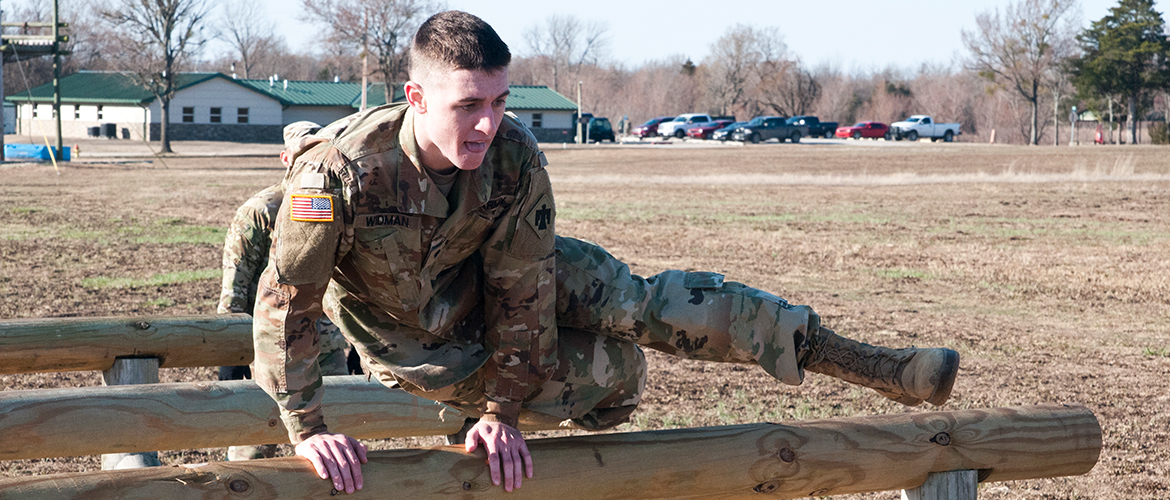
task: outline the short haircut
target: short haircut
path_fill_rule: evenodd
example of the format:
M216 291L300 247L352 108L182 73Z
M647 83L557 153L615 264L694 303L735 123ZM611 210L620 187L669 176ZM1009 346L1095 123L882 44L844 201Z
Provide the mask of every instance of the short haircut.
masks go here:
M460 11L445 11L432 16L421 25L413 39L410 52L410 79L418 81L425 80L428 73L441 69L495 71L505 69L510 63L511 55L508 47L489 24L474 15Z

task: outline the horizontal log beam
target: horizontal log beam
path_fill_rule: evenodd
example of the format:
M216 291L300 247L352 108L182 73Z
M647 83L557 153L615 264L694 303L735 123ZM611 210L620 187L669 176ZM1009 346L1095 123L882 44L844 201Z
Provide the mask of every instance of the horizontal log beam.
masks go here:
M1093 413L1083 406L1038 406L874 416L798 422L788 425L764 424L529 440L529 446L535 465L535 478L525 480L522 488L509 494L492 485L483 455L468 455L457 446L372 452L363 470L365 488L352 499L396 498L427 499L466 498L535 499L558 498L759 498L761 494L780 499L904 489L920 486L931 472L976 469L984 481L998 481L1086 474L1096 464L1101 448L1101 430ZM178 500L210 498L291 499L323 498L331 493L330 482L318 479L305 459L291 457L257 461L52 475L0 481L0 499L165 498Z
M251 380L12 391L0 393L0 451L0 460L7 460L181 449L189 449L289 442L275 402ZM463 426L464 416L451 408L366 379L362 376L325 376L323 405L331 430L366 439L454 434Z
M247 365L252 361L252 320L248 314L153 317L56 318L9 320L0 321L0 374L96 370L108 370L117 357L156 357L162 368Z

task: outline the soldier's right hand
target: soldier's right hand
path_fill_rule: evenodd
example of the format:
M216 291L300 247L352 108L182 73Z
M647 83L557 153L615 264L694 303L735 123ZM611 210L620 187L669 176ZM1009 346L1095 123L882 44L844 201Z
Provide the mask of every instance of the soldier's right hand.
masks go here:
M331 479L336 490L352 493L363 488L363 481L360 464L367 462L367 447L355 439L342 434L323 433L315 435L296 445L295 450L297 455L307 458L312 462L320 479Z

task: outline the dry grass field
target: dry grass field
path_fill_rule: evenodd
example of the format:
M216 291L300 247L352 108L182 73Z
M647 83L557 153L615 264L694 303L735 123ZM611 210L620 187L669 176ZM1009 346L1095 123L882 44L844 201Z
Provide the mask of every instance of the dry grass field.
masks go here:
M607 147L547 150L558 208L558 233L597 241L645 276L667 269L712 270L815 308L830 327L850 337L891 346L946 346L960 351L964 361L949 409L1064 402L1087 404L1101 420L1105 443L1099 464L1086 476L982 485L980 499L1170 498L1170 149L1151 147L1019 147L954 144L842 145L838 143L709 148ZM169 157L165 164L140 160L79 162L55 171L47 165L4 165L0 170L0 318L211 313L218 295L221 240L235 208L252 193L277 181L283 173L274 157ZM621 431L921 411L814 374L800 387L782 386L755 367L680 361L650 352L652 371L645 403ZM0 473L8 476L97 469L96 456L71 459L0 462ZM100 373L0 376L4 390L100 384ZM222 460L222 449L163 452L164 463ZM212 368L163 370L163 381L212 379ZM898 498L891 491L854 498Z

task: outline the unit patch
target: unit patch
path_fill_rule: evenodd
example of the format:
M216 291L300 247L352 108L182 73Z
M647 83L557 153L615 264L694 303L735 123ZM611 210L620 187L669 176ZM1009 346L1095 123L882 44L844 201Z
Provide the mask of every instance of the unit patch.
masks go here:
M333 208L332 197L328 195L290 194L291 204L290 217L292 221L309 222L331 222L334 220L333 215Z
M548 194L544 194L533 207L525 218L539 237L543 238L549 232L553 230L554 206Z

